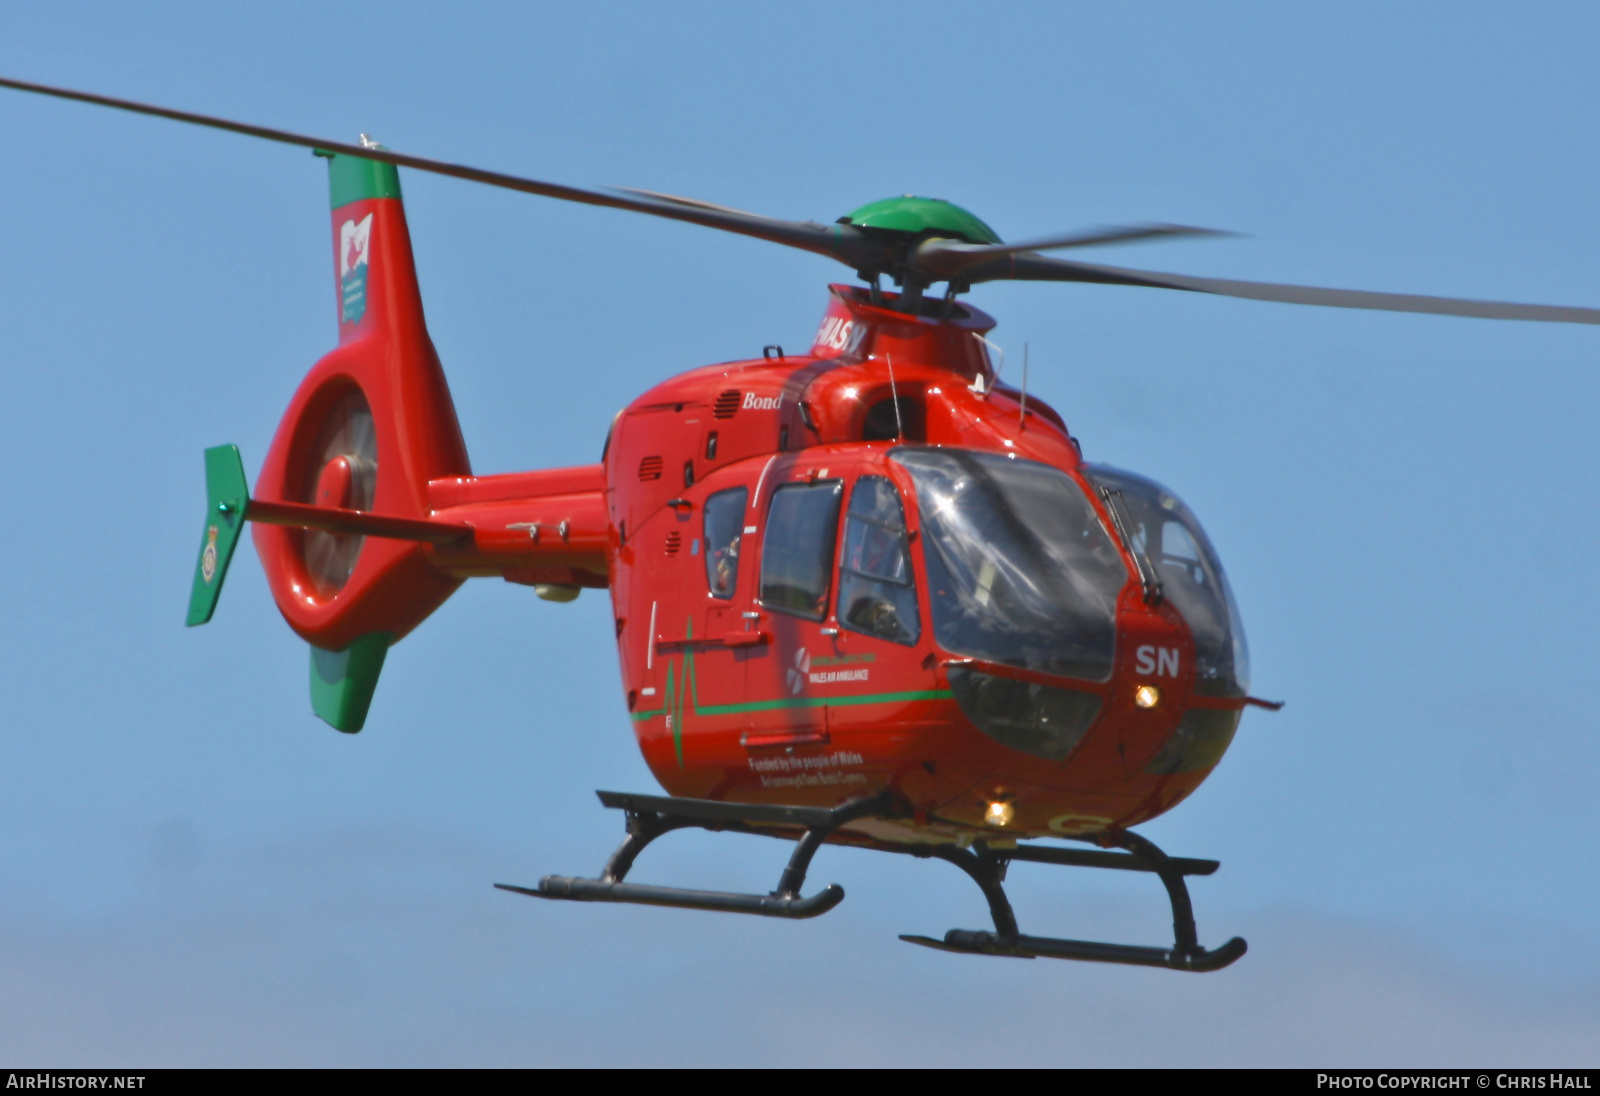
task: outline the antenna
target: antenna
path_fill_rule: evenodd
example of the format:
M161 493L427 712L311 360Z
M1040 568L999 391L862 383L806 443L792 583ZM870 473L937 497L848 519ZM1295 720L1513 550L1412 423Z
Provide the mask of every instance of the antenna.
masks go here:
M992 389L993 384L998 384L1003 369L1005 356L1003 348L980 334L974 333L975 336L988 352L988 356L994 375L994 383L986 387ZM974 380L970 388L981 397L988 397L981 372Z
M1024 347L1024 357L1019 406L1019 433L1025 431L1025 423L1029 358L1029 343L1025 342Z
M891 386L891 401L894 407L897 427L896 441L903 441L904 437L903 424L900 406L898 400L897 389L893 371L891 354L885 354Z

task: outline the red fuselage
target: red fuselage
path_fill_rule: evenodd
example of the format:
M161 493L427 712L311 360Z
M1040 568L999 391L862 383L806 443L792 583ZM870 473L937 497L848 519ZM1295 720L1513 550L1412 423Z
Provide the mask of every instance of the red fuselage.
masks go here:
M871 302L864 290L837 285L810 353L704 367L666 381L631 403L616 419L604 462L610 579L623 684L641 750L661 784L675 796L828 806L865 792L890 788L915 812L907 822L857 824L884 839L941 838L1003 826L1019 836L1092 832L1135 825L1176 805L1202 781L1226 748L1243 705L1243 669L1198 682L1195 637L1173 597L1151 596L1144 578L1153 530L1123 534L1059 415L1035 399L998 388L983 338L994 321L963 306L915 318ZM1014 609L1003 609L1006 560L978 559L963 581L961 521L923 513L924 505L978 481L997 484L967 517L986 543L1008 539L999 525L1016 516L998 500L1034 500L1052 515L1075 507L1095 526L1070 534L1099 552L1082 558L1097 576L1083 595L1013 590ZM1069 629L1057 648L1077 645L1076 625L1050 615L1079 613L1075 599L1100 600L1104 638L1076 658L1028 642L1027 626ZM1206 546L1213 586L1222 578Z

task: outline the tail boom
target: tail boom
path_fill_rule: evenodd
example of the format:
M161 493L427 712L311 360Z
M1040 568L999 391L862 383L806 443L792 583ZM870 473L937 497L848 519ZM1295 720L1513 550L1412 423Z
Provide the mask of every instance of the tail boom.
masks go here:
M603 467L599 464L486 477L450 477L429 484L436 520L471 525L473 538L432 544L426 552L431 565L457 577L497 576L522 584L601 588L608 586L610 539L609 522L605 504Z

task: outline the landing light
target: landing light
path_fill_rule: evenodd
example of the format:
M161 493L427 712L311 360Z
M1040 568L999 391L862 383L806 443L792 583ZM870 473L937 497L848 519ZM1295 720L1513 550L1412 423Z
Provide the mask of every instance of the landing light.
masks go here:
M1007 826L1013 821L1015 814L1015 808L1011 803L1004 801L993 801L988 804L984 818L985 823L992 826L1001 827Z
M1136 690L1134 697L1135 704L1142 709L1150 709L1156 707L1160 701L1160 691L1155 685L1144 684L1139 686Z

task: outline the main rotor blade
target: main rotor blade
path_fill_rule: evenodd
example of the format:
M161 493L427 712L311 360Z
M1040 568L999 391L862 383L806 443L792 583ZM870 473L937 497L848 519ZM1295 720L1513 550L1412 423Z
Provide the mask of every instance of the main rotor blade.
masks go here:
M1226 231L1171 224L1153 224L1133 226L1115 226L1011 244L977 245L941 238L928 239L918 247L913 262L915 269L936 280L952 276L992 259L1027 252L1138 242L1157 238L1237 235Z
M0 87L103 106L231 132L257 138L347 155L565 201L632 211L750 236L828 256L855 267L870 266L882 250L853 226L788 221L643 191L592 190L536 180L395 152L382 148L357 145L96 94L0 77Z
M1016 253L1135 242L1157 238L1205 236L1223 237L1239 235L1231 231L1173 224L1150 224L1130 226L1114 226L1018 243L990 245L982 245L975 249L993 256Z
M1266 301L1346 308L1546 322L1600 324L1600 309L1483 301L1209 278L1072 262L1036 254L1041 250L1126 242L1165 236L1220 234L1213 231L1170 224L1099 230L1008 245L973 245L945 240L925 240L910 257L909 271L930 280L953 279L968 284L993 280L1030 280L1097 283L1164 288ZM830 257L863 272L893 271L905 258L888 239L876 239L853 225L789 221L736 210L706 202L645 191L621 189L590 190L280 130L101 95L0 77L1 87L149 115L315 150L319 149L564 201L631 211L753 237Z
M1353 309L1390 311L1491 319L1562 323L1600 324L1600 309L1324 288L1288 284L1211 278L1081 263L1035 255L1015 255L963 273L962 281L1018 280L1075 282L1164 288L1256 300Z
M745 217L759 217L760 215L702 200L631 187L617 187L612 189L619 193L635 195L645 199L698 209L708 210Z

